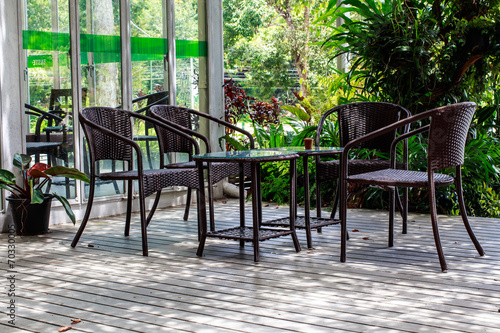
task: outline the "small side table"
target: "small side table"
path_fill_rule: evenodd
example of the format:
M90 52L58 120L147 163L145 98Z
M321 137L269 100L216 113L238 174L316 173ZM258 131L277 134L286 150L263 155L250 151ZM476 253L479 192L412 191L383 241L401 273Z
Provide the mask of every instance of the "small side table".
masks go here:
M219 152L196 155L193 156L199 170L199 177L200 191L198 207L200 218L200 241L197 253L198 256L202 256L206 238L214 238L239 240L242 247L245 242L252 242L254 249L254 262L260 261L259 242L262 241L288 235L292 236L293 244L298 253L301 249L295 229L296 203L296 162L299 157L294 151L278 151L250 150L248 151L241 151ZM203 171L203 162L231 162L240 164L240 175L243 175L243 163L250 163L252 180L251 188L252 192L252 204L253 226L249 227L245 226L244 209L240 203L240 226L227 229L207 231L207 223ZM260 202L260 163L265 162L283 161L290 160L290 189L291 193L290 214L288 225L289 229L262 228L262 206Z
M327 155L334 155L341 154L344 148L336 147L313 147L310 149L306 149L302 146L298 146L296 147L286 147L266 149L263 150L296 152L295 153L302 157L304 172L305 212L305 217L297 216L295 222L295 227L299 229L305 229L306 233L307 245L308 248L312 248L312 240L311 229L318 229L328 225L339 224L341 220L337 220L332 218L310 217L309 177L308 160L310 156ZM282 218L276 220L264 222L262 223L266 226L287 227L289 224L289 218Z

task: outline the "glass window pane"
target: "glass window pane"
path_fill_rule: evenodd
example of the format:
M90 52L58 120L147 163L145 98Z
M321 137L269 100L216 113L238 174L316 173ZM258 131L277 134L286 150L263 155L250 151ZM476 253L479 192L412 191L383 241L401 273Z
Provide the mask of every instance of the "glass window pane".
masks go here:
M79 5L80 14L81 44L81 66L83 106L98 106L117 107L122 104L121 73L120 15L120 0L80 0ZM124 182L108 182L98 181L95 196L103 196L124 193ZM123 170L123 164L110 161L100 161L98 166L100 173ZM88 171L88 157L87 148L85 148L84 158L85 170ZM89 185L85 184L85 195L88 196Z
M63 165L74 168L74 157L72 125L73 110L71 76L71 61L69 53L70 44L69 33L69 9L68 0L26 0L24 29L23 34L23 46L26 57L26 125L28 129L26 151L37 162L41 162L53 165ZM69 198L75 198L75 190L74 181L56 177L50 186L50 191L63 195Z
M199 42L198 29L198 2L193 0L176 0L175 5L175 24L176 46L176 60L177 66L176 70L177 104L179 105L198 110L199 108L198 81L199 65L199 57L204 56L205 42Z
M166 26L166 0L130 0L131 20L131 56L132 62L133 110L146 115L150 114L149 109L152 104L169 104L168 77L165 60L168 53L168 48ZM144 159L143 164L145 168L159 168L159 150L155 132L152 124L137 120L134 124L135 139L141 148Z

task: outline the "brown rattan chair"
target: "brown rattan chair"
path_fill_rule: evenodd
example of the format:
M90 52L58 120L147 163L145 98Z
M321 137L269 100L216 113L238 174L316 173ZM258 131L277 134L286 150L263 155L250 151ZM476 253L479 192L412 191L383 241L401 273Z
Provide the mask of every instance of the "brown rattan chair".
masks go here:
M60 126L64 119L62 115L52 110L46 111L40 109L29 104L25 104L26 109L25 114L37 117L35 125L35 133L31 133L26 136L26 153L35 157L35 162L40 162L40 155L46 155L48 164L54 166L58 164L57 159L61 159L66 167L68 164L68 152L71 151L72 141L72 135L65 126ZM46 193L49 193L52 185L63 185L66 189L66 197L70 197L70 180L66 178L63 182L50 180L46 188ZM58 131L48 130L52 125L56 125ZM47 134L45 136L41 135L43 131Z
M27 135L26 152L29 155L34 155L36 163L40 161L40 155L47 155L47 160L48 164L56 165L56 158L62 148L63 142L60 140L51 141L50 135L43 139L41 133L43 131L43 127L48 121L60 123L64 120L60 116L40 109L29 104L25 104L26 109L25 114L37 117L35 128L35 133Z
M322 115L316 132L315 141L316 146L320 146L323 141L321 136L325 130L326 124L330 116L336 116L339 134L338 145L343 148L349 142L397 121L410 116L410 112L404 108L396 104L381 102L361 102L341 105L327 111ZM340 160L322 160L320 156L316 156L316 184L317 206L317 216L321 218L321 183L325 181L330 182L334 179L339 179L340 173ZM388 159L349 159L350 174L362 173L386 168L390 166ZM368 148L388 155L391 143L395 137L396 129L378 138L361 143L355 148ZM403 220L403 233L407 233L407 193L406 189L403 193L403 204L397 195L398 203ZM331 218L335 217L336 212L339 201L339 186L338 184L331 214ZM407 147L405 142L404 149L405 155L403 161L407 159ZM404 162L397 167L406 168ZM403 128L400 132L405 132L409 128Z
M232 129L248 137L250 143L250 147L254 149L254 140L250 133L241 129L234 125L201 112L183 107L167 105L158 105L151 108L151 113L153 117L167 124L171 127L176 128L204 142L206 148L206 152L211 152L211 146L208 139L203 135L195 131L194 118L205 118L218 124ZM195 163L192 159L193 151L193 146L192 141L176 135L164 128L157 128L159 140L160 154L160 167L171 169L178 169L195 167ZM219 162L215 163L208 163L204 166L208 170L207 175L210 217L210 224L211 230L215 230L214 220L213 197L213 190L212 186L221 180L229 176L241 174L237 163L230 163ZM189 162L166 164L163 155L167 153L187 153ZM188 189L188 193L186 206L184 220L188 219L191 196L191 189ZM243 172L243 176L250 176L251 171L249 165L245 164ZM241 204L245 198L240 196ZM240 184L243 186L241 179ZM157 197L156 204L159 197Z
M127 211L125 229L125 236L129 235L132 206L133 191L132 187L133 181L138 181L138 187L140 210L143 255L148 256L147 235L146 228L148 224L146 217L145 198L154 193L160 192L163 188L171 186L185 186L198 189L197 168L175 169L144 169L141 150L137 143L133 140L132 119L136 118L151 122L156 126L166 129L167 125L149 117L129 111L103 107L90 107L82 110L78 117L85 133L88 142L90 161L90 190L87 208L81 225L70 246L75 247L83 232L90 216L95 192L96 178L103 180L124 180L128 182L128 188ZM111 160L127 162L128 168L124 171L97 174L96 163L102 160ZM171 127L169 130L192 141L196 146L196 141L189 136ZM137 159L137 168L134 170L134 151ZM153 215L156 205L151 210L149 216Z
M462 190L461 169L464 159L465 145L469 127L475 112L476 106L473 102L463 102L430 110L397 122L348 143L342 153L341 184L341 201L340 212L342 229L341 246L341 261L346 261L347 221L346 211L347 193L346 189L348 184L360 184L384 186L389 188L400 187L420 187L428 189L432 225L435 243L442 271L448 271L439 236L435 191L435 187L449 186L455 183L455 188L457 193L461 216L466 229L479 254L484 255L483 250L472 230L466 214ZM351 164L348 159L350 149L362 143L378 137L383 137L397 129L425 119L430 119L430 124L420 127L398 137L391 145L391 167L381 170L358 174L351 174ZM428 142L427 171L416 171L396 169L396 145L401 141L411 136L428 131ZM391 205L389 216L389 247L393 246L394 212L394 205ZM445 174L435 173L436 170L445 169L455 166L455 177ZM390 196L395 197L394 190Z

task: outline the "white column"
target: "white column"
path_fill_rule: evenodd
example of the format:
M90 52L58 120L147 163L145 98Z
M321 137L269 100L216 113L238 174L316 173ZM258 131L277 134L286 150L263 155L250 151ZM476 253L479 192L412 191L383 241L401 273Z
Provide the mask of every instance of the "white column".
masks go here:
M210 115L220 119L224 119L224 95L223 91L224 75L223 31L222 4L222 0L216 1L207 1L206 12L206 37L208 48L207 64L208 84L208 111ZM210 132L210 140L213 152L220 150L219 145L219 138L224 135L224 129L213 122L211 122L209 130Z
M24 110L22 86L24 81L23 69L24 65L22 46L22 3L17 0L4 0L0 2L0 125L1 167L9 170L13 169L12 161L14 153L20 153L25 151L25 141L26 129L23 125ZM0 229L4 231L6 201L3 200L3 209L0 215Z
M175 0L167 0L167 12L166 12L168 51L167 59L168 65L168 79L169 101L170 105L177 105L176 98L176 56L175 33Z

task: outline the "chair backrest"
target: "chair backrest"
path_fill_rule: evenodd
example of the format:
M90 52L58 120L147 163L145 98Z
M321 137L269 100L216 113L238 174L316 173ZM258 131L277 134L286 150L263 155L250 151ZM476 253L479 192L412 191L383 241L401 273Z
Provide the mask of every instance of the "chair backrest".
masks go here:
M125 112L119 109L104 107L90 107L82 110L79 115L80 122L86 135L90 153L91 161L93 162L101 160L118 160L132 162L133 158L133 154L132 147L128 144L117 138L117 134L132 140L133 138L133 133L131 121L131 117ZM104 133L94 125L103 127L113 132L116 135Z
M340 146L344 147L349 142L376 130L402 119L410 116L410 112L401 106L395 104L383 102L361 102L342 105L336 107L330 110L326 111L319 122L316 141L319 142L319 136L327 117L334 113L337 113L339 128ZM395 137L397 131L395 130L384 135L362 143L359 148L375 149L384 152L389 152L391 144Z
M167 91L162 91L148 95L147 100L147 105L148 109L146 111L146 115L150 115L147 113L150 112L150 108L154 105L161 104L167 104L168 102L169 92Z
M182 153L187 153L190 157L193 153L193 144L188 140L164 128L156 127L159 143L160 152L162 154L171 152ZM156 105L151 108L151 113L155 116L173 123L188 129L192 131L192 126L191 115L187 109L182 107L167 105Z
M446 106L432 110L431 122L429 132L428 157L428 167L430 171L461 165L464 161L465 146L468 132L471 123L476 109L476 104L472 102L464 102Z
M341 146L345 146L350 141L365 135L373 131L384 127L409 116L409 112L404 108L396 104L380 102L361 102L349 104L339 106L338 114L340 142ZM364 142L359 148L375 149L379 151L388 152L394 139L396 134L396 130L368 141Z
M70 100L72 97L72 90L70 89L51 89L51 91L49 103L49 110L57 110L55 109L63 110L68 112L72 108L72 104Z

